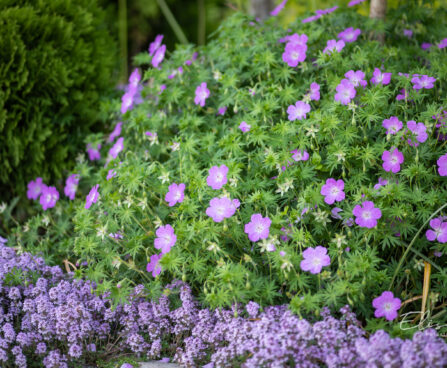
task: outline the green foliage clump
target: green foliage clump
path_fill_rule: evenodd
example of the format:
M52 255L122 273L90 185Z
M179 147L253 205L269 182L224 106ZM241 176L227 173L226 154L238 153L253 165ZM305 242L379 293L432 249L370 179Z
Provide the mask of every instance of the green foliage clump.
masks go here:
M85 135L93 128L100 129L103 125L98 123L99 101L112 85L112 73L115 67L115 44L104 23L104 13L96 1L88 0L19 0L0 0L0 124L0 155L2 166L0 173L1 198L9 198L12 194L22 193L28 181L40 175L48 180L62 177L63 170L70 169L70 162L74 162L72 155L79 149Z
M447 104L445 50L433 46L428 53L419 47L422 42L438 43L443 31L436 25L447 16L445 10L425 8L417 11L410 7L393 11L383 26L348 9L340 10L305 25L299 19L286 33L273 18L260 25L240 13L224 21L212 42L198 49L198 58L190 64L194 50L189 47L178 48L159 69L149 68L150 56L142 54L135 59L145 70L141 102L122 116L118 116L119 100L109 110L123 121L124 151L95 173L86 161L79 163L77 169L85 188L99 183L100 199L87 210L83 202L65 208L74 221L65 234L72 234L62 252L78 266L76 273L100 283L99 290L111 290L116 300L125 299L133 283L143 283L153 296L159 295L164 284L177 277L187 281L205 305L219 307L254 300L264 305L288 302L293 310L302 315L319 311L324 305L335 309L349 303L371 328L386 327L383 319L373 319L372 300L388 289L406 303L402 311L420 310L424 261L433 265L428 309L435 315L447 300L447 275L435 251L446 252L445 244L428 241L425 235L430 217L446 215L446 210L438 211L447 201L447 179L438 173L437 160L446 153L446 141L438 139L438 133L446 133L435 118ZM168 224L172 226L177 237L176 244L160 260L161 274L155 278L145 270L151 256L161 253L154 246L157 228ZM308 35L307 59L294 69L281 60L285 45L277 41L294 32ZM358 87L355 99L347 106L335 101L336 88L348 70L363 70L369 83L365 88ZM46 244L36 249L51 255L62 250L56 244L62 233L51 239L51 226L44 236L36 235L41 222L37 221L15 235L19 247L30 249L36 242L26 241L31 231ZM326 247L332 263L316 276L300 268L304 249L318 245ZM205 214L211 199L222 196L240 200L241 205L234 215L218 224ZM288 121L287 107L306 97L313 81L321 86L321 100L310 102L311 110L303 120ZM353 223L353 207L367 200L372 201L382 214L376 227L366 228ZM270 236L265 241L251 242L243 229L255 212L271 218ZM340 53L323 54L326 43L348 27L360 28L363 32L356 42L348 43ZM325 204L321 189L329 178L344 180L345 199L332 205ZM227 184L220 190L212 190L206 181L210 167L224 164L229 168ZM382 166L382 153L396 146L405 158L398 173L386 172ZM429 138L417 146L410 145L407 139L414 139L406 128L406 121L424 122ZM171 183L186 183L185 199L171 208L164 199ZM399 72L437 77L434 89L414 90L410 79ZM374 85L369 82L376 67L393 74L389 85ZM205 81L211 93L203 108L194 103L195 89ZM394 135L387 135L382 121L397 116L405 126ZM293 162L290 152L295 149L308 151L308 161ZM379 29L386 32L386 42L383 46L371 35ZM238 127L243 120L252 127L244 134ZM402 100L395 99L403 88L409 94ZM413 29L412 39L403 35L403 29ZM377 187L379 178L386 179L388 184ZM339 218L331 212L334 207L340 207ZM112 168L117 176L106 178ZM222 107L228 108L223 115L217 111ZM276 251L267 250L272 242Z

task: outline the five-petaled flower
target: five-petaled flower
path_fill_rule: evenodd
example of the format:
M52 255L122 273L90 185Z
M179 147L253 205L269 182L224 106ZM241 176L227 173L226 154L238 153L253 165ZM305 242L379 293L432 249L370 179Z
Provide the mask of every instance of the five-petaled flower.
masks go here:
M171 225L167 224L167 225L159 227L156 231L156 236L157 236L154 241L154 246L155 248L160 250L161 249L162 254L164 254L168 253L171 249L171 247L175 245L177 238Z
M354 87L358 87L360 84L362 87L366 87L367 83L367 82L364 78L366 77L365 76L364 72L360 70L354 71L355 70L351 70L345 73L345 77L349 80Z
M290 67L295 67L297 66L299 62L303 62L306 58L307 44L301 45L303 44L297 45L299 44L289 43L287 44L286 45L285 50L282 56L283 61L287 63Z
M222 221L226 218L229 218L234 215L235 211L239 207L240 203L237 199L232 200L227 197L223 197L221 198L214 198L210 200L210 205L206 210L206 214L213 219L213 221L218 223Z
M157 35L155 39L149 46L149 50L148 50L150 55L152 56L159 47L160 47L164 36L162 35Z
M447 176L447 154L446 154L442 156L437 160L438 169L438 172L440 176Z
M382 166L385 171L390 172L396 173L400 171L400 164L404 163L404 158L403 153L399 152L397 148L395 148L392 152L390 151L385 150L382 155L382 158L383 162Z
M342 40L347 43L356 41L358 37L361 33L361 30L359 29L355 29L355 30L351 27L348 28L338 34L338 38Z
M288 115L288 119L291 121L298 120L306 119L306 114L311 111L310 110L311 108L309 104L305 102L301 101L297 101L294 105L290 105L287 110Z
M324 48L323 53L324 54L330 54L334 52L339 52L343 49L345 45L345 41L341 40L337 41L338 40L330 40L328 41L327 42L327 46Z
M318 83L314 82L310 84L310 91L309 96L311 100L315 100L316 101L320 100L320 86Z
M365 201L360 205L356 205L353 210L354 217L356 215L355 223L361 227L372 228L377 227L377 220L381 218L382 214L380 209L374 207L374 203L370 201Z
M239 126L239 129L244 133L250 131L251 125L248 124L244 121L242 121Z
M392 116L388 119L384 119L382 123L382 126L387 129L386 132L387 135L391 134L392 135L396 134L402 127L403 125L401 121L395 116Z
M336 93L334 97L335 101L338 101L344 105L348 105L351 101L356 95L356 91L354 85L347 79L342 79L340 83L336 88L337 93Z
M79 175L77 174L71 174L66 180L66 184L64 188L64 193L70 200L74 200L79 181Z
M196 105L201 105L199 106L204 107L205 105L206 99L209 97L210 93L209 89L207 87L207 83L205 82L203 82L196 88L195 93L195 97L194 101Z
M111 156L114 160L118 155L123 149L123 144L124 138L122 137L120 137L109 151L109 156Z
M415 76L410 80L413 84L413 89L417 90L424 89L430 89L434 87L434 83L436 82L436 78L427 76L428 75L424 75L420 76Z
M385 73L387 72L382 73L379 68L375 68L373 73L373 77L371 79L371 83L377 85L377 84L388 85L390 82L392 73Z
M110 143L114 141L116 137L117 138L121 134L122 122L118 122L115 127L114 129L110 134L108 140Z
M304 271L308 271L313 274L318 274L321 272L322 268L330 265L330 258L327 253L327 248L320 246L316 246L316 248L312 248L310 247L304 250L302 254L304 258L300 263L300 268Z
M97 184L93 186L90 191L86 198L86 200L85 209L89 209L93 203L96 203L99 197L99 191L98 193L99 185L100 184Z
M87 151L89 158L90 161L99 160L100 160L101 156L100 155L101 144L98 144L95 149L91 143L90 143L88 144L87 145Z
M159 264L160 259L162 258L163 254L161 254L157 255L155 254L150 257L150 262L148 263L146 268L147 272L151 272L153 277L155 277L161 273L162 269L160 265Z
M59 194L57 190L53 185L49 187L44 184L43 184L41 189L41 193L39 201L44 211L55 206L57 201L59 198Z
M165 199L170 207L174 206L177 203L182 203L184 199L184 194L185 184L183 183L178 184L174 183L168 187L168 191L165 197Z
M413 133L416 137L417 142L413 142L413 140L412 139L408 139L408 141L409 145L414 146L418 146L418 142L422 143L426 141L428 137L427 130L426 126L422 123L417 123L414 121L408 121L407 124L408 129Z
M335 201L339 202L345 199L345 194L343 190L344 188L344 181L340 179L336 180L332 178L326 179L326 184L323 185L320 193L325 196L324 201L328 204L332 205Z
M440 243L447 243L447 222L443 222L442 218L435 218L430 221L430 226L431 226L433 230L430 230L432 229L426 231L426 236L429 241L434 241L436 240Z
M43 178L39 177L34 180L36 181L30 181L27 186L28 190L27 191L27 195L28 199L30 199L37 200L40 195L42 191L42 187L46 184L43 183Z
M247 235L248 233L249 240L255 242L261 239L265 239L269 236L269 232L271 221L268 217L263 218L261 214L253 214L249 223L245 224L244 231Z
M227 179L228 167L225 165L221 165L218 167L219 166L214 166L209 169L209 174L207 178L207 183L212 189L216 190L220 189L227 183Z
M292 159L295 161L307 161L309 158L309 154L307 151L303 150L299 150L295 149L296 150L293 150L289 153L292 153Z
M398 315L397 311L401 308L401 301L399 298L395 298L391 291L384 291L381 295L373 300L372 305L375 309L374 315L376 318L385 317L389 321L394 320Z
M165 45L161 45L156 51L151 61L151 63L154 68L158 68L158 67L163 60L165 55L166 50L166 46Z

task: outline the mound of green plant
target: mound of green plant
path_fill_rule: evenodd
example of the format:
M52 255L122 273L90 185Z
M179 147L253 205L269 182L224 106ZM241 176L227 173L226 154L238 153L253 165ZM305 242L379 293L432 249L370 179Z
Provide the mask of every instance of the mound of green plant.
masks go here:
M135 71L123 96L120 116L118 101L111 110L121 122L110 138L105 134L102 144L105 167L95 171L87 161L80 162L74 172L80 175L82 187L91 189L85 201L66 207L74 225L51 227L50 222L58 224L67 217L46 213L47 225L36 219L14 235L20 246L52 256L61 251L76 267L76 273L99 283L98 290L111 290L115 300L125 300L133 285L142 282L155 297L172 278L182 278L206 306L219 307L252 300L264 305L286 302L298 314L318 313L322 306L339 308L349 302L371 329L386 328L386 321L408 312L421 310L421 300L440 325L445 317L440 311L447 297L445 267L447 181L445 127L446 86L445 39L439 20L446 19L446 10L410 6L392 12L385 23L370 20L349 9L330 9L296 21L287 32L278 26L274 17L261 24L239 13L224 22L213 40L200 49L180 48L159 64L166 50L154 43L152 55L140 54L135 60L144 70L142 81ZM370 34L385 31L384 46ZM49 230L42 236L37 233L42 226ZM424 285L424 269L431 293ZM64 247L57 247L59 237L64 239Z
M1 198L6 199L17 193L24 193L25 183L37 176L52 179L61 177L63 172L73 166L74 156L80 148L86 134L93 129L100 130L103 125L98 123L99 103L112 85L112 75L115 65L115 45L104 21L104 13L96 1L86 0L16 1L0 0L0 105L0 156L2 164L0 175Z

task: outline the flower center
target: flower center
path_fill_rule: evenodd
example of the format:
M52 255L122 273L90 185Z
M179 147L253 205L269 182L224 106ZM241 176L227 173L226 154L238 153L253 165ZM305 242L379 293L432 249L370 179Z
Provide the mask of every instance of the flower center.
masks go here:
M399 159L395 156L392 156L390 161L391 161L392 164L397 164L398 160Z
M333 187L331 190L331 194L333 195L337 195L338 194L340 190L336 187Z
M221 173L217 173L216 176L216 181L221 182L223 179L223 175Z
M260 233L264 230L264 226L261 224L257 224L255 227L255 231L256 233Z
M315 258L312 260L312 264L315 266L319 266L321 263L321 259L319 258Z
M297 52L292 52L291 55L292 59L294 60L298 59L299 55Z
M364 211L362 214L362 218L366 220L372 219L371 218L371 212L369 211Z
M179 200L181 196L181 192L180 191L176 191L174 195L174 199L177 200Z
M224 214L225 210L225 208L221 206L217 207L216 210L217 214L222 215Z
M384 305L384 309L387 311L391 311L392 309L391 303L385 303Z

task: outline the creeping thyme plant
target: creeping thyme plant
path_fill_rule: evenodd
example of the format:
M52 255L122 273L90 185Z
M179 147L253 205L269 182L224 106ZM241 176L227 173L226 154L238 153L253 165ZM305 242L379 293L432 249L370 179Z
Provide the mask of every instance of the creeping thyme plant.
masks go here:
M187 283L202 303L212 308L253 301L263 306L286 303L300 316L318 313L324 305L335 310L348 303L370 329L391 328L390 320L398 321L402 313L421 310L421 300L436 323L445 324L447 316L442 312L447 298L446 248L447 236L447 127L447 82L445 10L410 4L389 12L387 20L382 24L357 14L355 2L352 7L325 9L282 28L274 16L262 23L238 13L226 20L204 48L180 47L174 51L165 49L159 36L147 52L135 57L136 68L121 99L103 107L113 121L107 134L91 136L87 146L89 159L81 157L67 185L68 197L79 184L75 201L61 206L50 187L33 182L46 212L9 237L21 248L40 252L54 262L64 261L67 268L97 283L99 291L110 291L115 300L125 300L135 285L142 283L153 298L161 294L164 286L177 277ZM423 297L423 279L429 268L430 293ZM376 32L386 32L385 45L376 40Z

